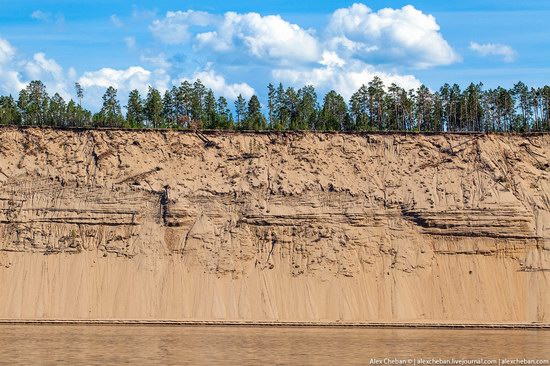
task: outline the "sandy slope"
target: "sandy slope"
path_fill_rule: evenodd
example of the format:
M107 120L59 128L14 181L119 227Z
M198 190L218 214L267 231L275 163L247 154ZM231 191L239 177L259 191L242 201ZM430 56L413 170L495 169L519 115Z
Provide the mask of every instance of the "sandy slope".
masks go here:
M550 322L550 136L464 135L415 136L409 135L267 134L215 134L207 136L217 145L209 148L193 133L160 132L90 131L76 132L42 129L1 128L0 133L0 318L113 319L207 319L308 321Z

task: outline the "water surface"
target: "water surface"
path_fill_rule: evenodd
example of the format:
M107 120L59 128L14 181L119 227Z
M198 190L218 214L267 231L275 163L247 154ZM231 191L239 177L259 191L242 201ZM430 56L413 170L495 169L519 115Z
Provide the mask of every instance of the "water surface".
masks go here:
M110 326L0 325L0 364L13 365L114 365L126 364L141 365L271 365L276 364L309 365L353 365L370 364L371 358L401 360L424 358L449 359L550 359L550 331L536 330L463 330L441 329L373 329L315 328L214 327Z

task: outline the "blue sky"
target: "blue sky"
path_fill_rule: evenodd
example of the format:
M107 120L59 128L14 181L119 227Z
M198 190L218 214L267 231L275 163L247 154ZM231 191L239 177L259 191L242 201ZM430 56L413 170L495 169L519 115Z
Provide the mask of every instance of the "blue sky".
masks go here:
M58 92L67 98L74 97L73 84L77 80L86 88L85 104L96 110L106 85L116 86L123 101L129 90L136 88L145 93L149 84L163 90L186 79L200 78L218 94L233 99L239 92L248 97L254 93L264 99L267 82L298 86L313 83L322 94L333 88L347 97L361 84L378 74L387 84L395 82L409 88L424 84L434 90L446 82L456 82L464 86L470 82L483 82L486 87L511 86L519 79L533 86L548 84L550 77L550 31L546 24L550 16L550 2L542 0L510 1L365 1L354 5L354 1L233 1L222 4L218 1L93 1L0 1L0 94L15 93L22 85L35 78L44 79L51 93Z

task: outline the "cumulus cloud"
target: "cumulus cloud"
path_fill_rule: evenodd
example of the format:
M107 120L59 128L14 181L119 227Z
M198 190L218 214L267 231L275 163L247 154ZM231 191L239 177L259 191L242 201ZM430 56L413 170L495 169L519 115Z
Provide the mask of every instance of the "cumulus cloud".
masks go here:
M286 21L278 15L262 16L256 13L239 14L234 12L227 12L217 29L209 32L200 33L196 37L199 47L209 48L219 52L234 51L242 45L247 54L260 59L287 62L311 62L319 60L320 49L317 39L308 32L297 25Z
M21 76L17 70L17 66L13 64L13 59L16 54L16 50L7 40L0 38L0 94L8 94L17 95L20 89L24 87L25 84L21 81Z
M394 83L406 89L413 89L418 87L422 84L412 75L401 75L397 73L387 72L379 70L375 67L357 60L353 60L343 64L340 62L328 62L323 66L310 69L296 70L298 69L277 69L273 70L273 78L297 86L308 84L322 90L326 90L333 89L340 93L347 99L364 84L366 84L376 76L380 77L384 82L386 86Z
M207 87L212 89L215 94L223 96L231 100L235 100L240 93L245 98L249 98L255 94L255 89L246 83L228 83L224 76L215 72L212 68L212 64L208 64L205 69L197 71L190 77L182 78L181 82L185 80L192 82L195 80L200 80Z
M17 50L6 40L0 38L0 93L16 95L22 89L32 80L42 80L52 94L56 92L60 94L63 98L70 98L70 94L68 91L68 78L70 78L70 73L65 73L63 69L54 59L48 59L44 53L38 53L34 54L32 60L17 58Z
M150 29L154 36L162 42L170 44L181 44L186 42L191 38L191 34L189 30L190 26L201 26L203 27L211 24L214 22L215 16L206 12L189 10L184 12L180 11L169 11L163 19L157 19L151 24Z
M44 53L35 53L32 60L26 62L24 67L25 73L28 80L41 80L52 92L56 92L66 99L70 99L71 95L68 88L68 83L67 76L61 66L53 59L48 59Z
M58 79L62 78L63 74L63 68L53 59L47 59L44 53L37 53L33 55L33 60L26 63L25 68L28 76L32 79L38 79L43 78L45 73L50 74L55 78Z
M132 66L126 69L103 68L95 71L85 71L78 81L85 90L85 96L84 100L86 104L93 109L97 110L101 108L102 100L102 96L107 88L111 86L117 89L117 96L123 106L124 105L130 91L136 89L143 95L147 93L149 85L163 92L168 89L170 82L170 77L164 70L160 69L151 71L139 66Z
M410 5L395 9L387 8L375 11L358 2L349 7L338 9L331 14L326 27L317 31L305 29L284 19L279 15L263 15L256 13L245 13L227 12L222 17L202 12L201 17L208 20L199 24L205 29L190 28L196 21L188 19L196 16L197 12L168 12L164 18L154 21L150 27L152 32L165 43L177 44L185 42L192 43L194 54L208 61L223 59L222 70L244 74L242 70L254 70L256 80L259 73L275 82L282 81L300 85L311 83L324 91L333 88L347 95L377 75L388 83L395 82L407 88L417 87L421 84L415 77L402 71L408 68L421 69L450 64L462 60L444 38L434 17L421 11Z
M511 62L515 61L516 53L513 48L507 45L503 44L492 44L494 43L480 44L475 42L471 42L469 48L483 57L492 56L498 56L502 57L502 61L507 62Z
M222 15L193 10L168 12L159 19L154 11L140 10L134 6L132 17L139 19L150 19L149 30L156 39L163 43L162 47L167 54L159 52L159 48L144 51L140 58L140 64L120 69L106 67L96 70L89 70L79 75L73 68L66 71L54 60L39 52L30 59L25 59L6 41L0 39L0 90L19 90L23 84L35 78L43 79L51 92L60 91L64 97L73 92L73 83L78 80L85 89L85 104L93 109L101 106L101 97L108 85L119 89L119 97L122 102L130 90L137 89L144 95L150 85L162 91L183 80L200 79L217 94L233 100L240 94L249 99L255 92L256 83L282 82L296 86L312 84L322 93L334 89L347 98L363 84L378 76L387 84L395 83L407 88L417 88L421 83L406 70L455 63L461 59L443 37L435 18L409 5L398 9L389 8L373 11L361 3L333 11L325 27L315 30L306 29L285 19L279 15L228 12ZM509 61L514 55L503 51L501 45L482 45L472 42L471 48L483 55L499 55ZM55 15L38 11L33 14L33 18L47 22L55 21ZM123 40L128 48L135 49L137 40L133 36ZM122 20L113 14L110 19L113 26L124 26Z
M109 68L103 68L99 70L86 72L80 77L79 82L83 87L97 87L106 88L110 86L125 91L136 89L142 92L146 92L149 85L162 90L166 90L169 82L169 77L164 70L149 71L139 66L132 66L128 68L120 70Z
M15 49L8 41L1 38L0 39L0 65L2 65L6 63L12 59L15 54Z
M364 4L354 4L350 7L339 9L333 13L327 30L329 35L336 38L328 43L344 52L367 61L412 66L418 68L427 68L439 65L446 65L461 60L440 33L440 28L435 19L432 15L425 14L411 5L407 5L400 9L387 8L374 12Z

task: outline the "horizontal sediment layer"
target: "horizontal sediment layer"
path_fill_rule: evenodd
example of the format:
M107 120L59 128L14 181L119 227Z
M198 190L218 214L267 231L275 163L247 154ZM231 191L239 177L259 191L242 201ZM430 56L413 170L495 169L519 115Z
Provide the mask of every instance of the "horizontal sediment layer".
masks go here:
M105 322L116 321L187 324L198 321L215 324L430 324L544 325L550 322L550 134L374 134L206 132L207 140L193 132L22 128L1 127L0 136L0 318L9 321L52 321Z
M0 325L111 325L168 326L175 326L222 327L226 326L249 327L324 327L329 328L334 327L357 328L401 328L420 329L424 328L431 329L441 328L454 329L531 329L550 330L550 323L454 323L444 322L422 323L374 322L342 322L338 321L330 322L319 322L259 321L225 320L221 321L201 320L142 320L120 319L85 319L85 320L73 319L0 319Z

